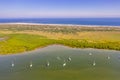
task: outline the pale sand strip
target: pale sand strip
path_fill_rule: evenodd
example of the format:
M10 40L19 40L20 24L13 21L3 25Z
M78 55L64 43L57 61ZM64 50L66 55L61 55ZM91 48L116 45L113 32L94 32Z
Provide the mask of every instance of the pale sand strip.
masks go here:
M37 23L0 23L0 25L44 25L48 26L46 25L51 26L71 26L84 27L113 27L120 28L120 26L110 26L98 25L81 25L69 24L49 24Z

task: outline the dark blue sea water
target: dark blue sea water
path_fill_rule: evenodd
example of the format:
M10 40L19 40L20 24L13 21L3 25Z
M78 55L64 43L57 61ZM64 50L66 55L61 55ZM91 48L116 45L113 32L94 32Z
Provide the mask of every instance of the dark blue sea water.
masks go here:
M42 24L40 23L45 24L66 24L81 25L97 25L112 26L120 26L120 18L23 18L25 19L21 18L18 18L14 19L0 19L0 23L38 23Z

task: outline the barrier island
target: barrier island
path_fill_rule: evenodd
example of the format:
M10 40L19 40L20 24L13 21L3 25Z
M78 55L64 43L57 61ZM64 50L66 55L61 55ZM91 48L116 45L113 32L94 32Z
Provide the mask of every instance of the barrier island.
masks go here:
M120 27L104 26L91 26L73 25L61 25L37 24L0 24L0 55L13 54L20 53L37 49L38 48L44 47L50 45L56 44L61 45L63 45L75 48L90 48L103 49L116 50L120 50Z

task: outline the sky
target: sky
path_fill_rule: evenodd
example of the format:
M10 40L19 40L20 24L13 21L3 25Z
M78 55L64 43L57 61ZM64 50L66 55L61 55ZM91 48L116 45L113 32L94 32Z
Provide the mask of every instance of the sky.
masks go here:
M93 17L91 18L98 17L119 17L120 19L120 0L0 0L0 18L86 18Z

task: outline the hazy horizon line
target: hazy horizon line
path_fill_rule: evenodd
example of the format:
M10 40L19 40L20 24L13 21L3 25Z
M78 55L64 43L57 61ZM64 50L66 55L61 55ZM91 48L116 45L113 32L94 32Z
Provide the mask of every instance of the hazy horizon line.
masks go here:
M49 18L53 18L53 19L57 18L61 19L59 18L120 18L120 17L10 17L12 18L8 17L9 18L5 17L7 18L0 18L1 19L33 19L31 18L35 19L39 18L38 19L42 18L40 19L45 18L43 19L47 18L45 19Z

